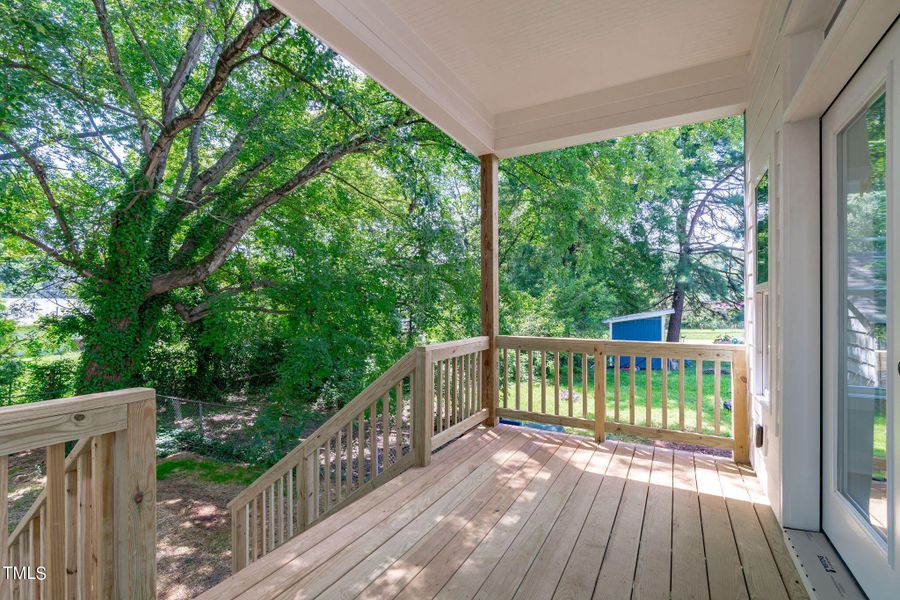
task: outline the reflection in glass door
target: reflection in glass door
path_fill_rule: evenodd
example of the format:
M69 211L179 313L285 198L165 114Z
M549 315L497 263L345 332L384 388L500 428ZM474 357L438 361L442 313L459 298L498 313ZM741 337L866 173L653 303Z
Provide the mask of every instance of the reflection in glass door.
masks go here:
M881 539L887 539L887 500L888 478L886 463L887 421L887 203L885 171L886 148L885 141L885 95L882 91L838 136L838 193L841 294L839 308L842 319L839 365L843 365L838 401L838 489Z

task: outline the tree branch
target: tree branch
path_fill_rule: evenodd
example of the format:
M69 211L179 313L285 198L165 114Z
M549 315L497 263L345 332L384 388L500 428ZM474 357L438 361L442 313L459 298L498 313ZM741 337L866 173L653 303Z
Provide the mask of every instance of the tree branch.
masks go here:
M39 249L62 264L72 269L85 277L108 283L107 279L98 276L89 269L65 257L62 252L27 234L19 231L5 224L0 224L0 228L4 229L12 235L25 241Z
M98 21L106 52L112 71L128 98L137 120L141 139L145 152L149 152L151 145L146 115L133 88L124 73L109 20L105 0L93 0Z
M26 163L36 178L50 206L56 221L61 231L67 247L75 260L79 257L79 251L74 236L49 184L44 167L35 157L4 132L0 132L0 139L14 148Z
M36 142L24 147L26 151L31 152L70 138L82 139L93 138L101 138L106 135L123 132L132 129L129 125L120 127L104 128L96 128L92 131L82 132L73 134L69 132L55 136L44 142ZM5 161L21 157L21 154L17 151L0 154L0 161Z
M168 83L163 90L162 102L163 106L163 125L169 125L175 117L176 103L183 88L200 58L200 49L206 34L207 26L207 14L204 12L204 18L197 23L187 41L184 53L181 57ZM211 2L207 1L206 8L212 9Z
M143 169L143 177L150 185L156 179L155 175L176 136L182 131L202 119L208 109L224 88L231 73L243 54L260 34L266 29L286 18L276 7L259 11L253 18L221 53L213 71L213 76L202 92L194 107L180 114L164 127L149 153Z
M366 146L386 131L402 125L410 116L410 112L406 112L402 117L373 131L356 137L347 142L338 144L318 154L312 159L290 179L258 200L238 215L222 235L212 250L195 265L177 269L153 278L147 294L148 298L179 288L197 284L205 280L217 270L256 220L270 207L298 188L322 173L344 156L363 151Z

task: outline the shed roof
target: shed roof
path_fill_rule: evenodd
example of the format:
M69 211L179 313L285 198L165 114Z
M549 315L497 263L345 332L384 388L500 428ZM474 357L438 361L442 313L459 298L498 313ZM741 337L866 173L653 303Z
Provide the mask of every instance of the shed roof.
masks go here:
M618 316L605 320L604 323L610 324L612 323L628 321L640 320L669 315L675 313L674 309L669 308L661 310L637 313L626 315Z

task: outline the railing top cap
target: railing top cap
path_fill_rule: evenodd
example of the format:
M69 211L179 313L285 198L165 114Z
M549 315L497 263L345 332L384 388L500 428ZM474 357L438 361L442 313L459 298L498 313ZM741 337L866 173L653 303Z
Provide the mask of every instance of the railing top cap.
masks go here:
M15 421L50 416L75 413L87 410L131 403L140 401L151 400L155 398L155 389L139 387L106 392L49 400L10 406L0 408L0 420L7 421Z

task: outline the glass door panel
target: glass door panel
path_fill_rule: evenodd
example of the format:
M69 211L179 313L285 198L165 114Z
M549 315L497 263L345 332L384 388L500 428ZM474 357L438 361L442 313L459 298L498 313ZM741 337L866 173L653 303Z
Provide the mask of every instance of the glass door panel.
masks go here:
M885 142L885 95L882 91L838 136L838 157L840 229L840 277L843 289L840 300L840 316L843 320L839 364L844 366L838 400L838 489L881 539L887 539L887 497L888 475L886 466L887 412L887 203L885 172L886 147Z

